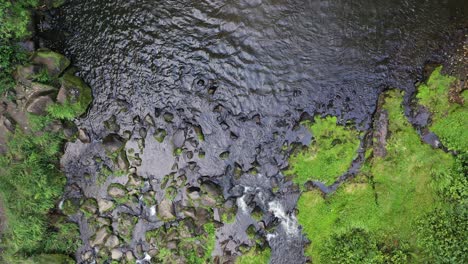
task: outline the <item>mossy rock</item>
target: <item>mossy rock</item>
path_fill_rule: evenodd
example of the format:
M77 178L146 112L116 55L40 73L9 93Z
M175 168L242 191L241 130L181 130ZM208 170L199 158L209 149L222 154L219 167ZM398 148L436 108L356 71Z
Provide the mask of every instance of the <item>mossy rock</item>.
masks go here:
M49 112L55 117L62 119L66 119L71 120L75 118L84 114L92 101L92 95L91 88L80 78L74 75L73 71L67 71L60 80L61 84L61 87L57 96L57 104L49 108Z
M61 54L45 49L41 49L34 53L32 60L33 63L41 65L44 65L47 70L49 77L57 77L61 75L64 71L64 70L70 66L70 60Z

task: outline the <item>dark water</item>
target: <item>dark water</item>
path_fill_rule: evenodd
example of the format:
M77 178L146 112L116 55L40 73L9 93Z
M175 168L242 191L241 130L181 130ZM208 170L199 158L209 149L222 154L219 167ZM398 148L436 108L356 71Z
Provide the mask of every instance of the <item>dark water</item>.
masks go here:
M451 37L466 20L468 2L460 0L429 1L345 0L322 1L310 0L165 1L133 0L72 0L61 8L55 27L67 32L63 48L93 89L94 102L87 116L77 121L78 126L89 131L93 144L74 143L68 146L64 164L70 183L80 187L80 196L101 197L107 195L82 178L85 173L94 174L98 168L90 163L94 156L103 152L101 142L110 132L122 135L128 130L133 134L126 148L144 138L145 147L139 151L142 162L136 173L146 178L154 188L160 190L160 181L166 174L186 175L186 188L200 185L200 178L220 185L225 199L234 199L239 207L236 223L218 229L216 255L239 255L238 245L254 246L244 231L252 223L267 240L272 250L271 263L301 263L305 261L303 250L305 241L296 222L293 211L299 192L284 177L280 170L286 169L292 143L309 143L310 135L297 124L305 115L329 114L339 116L341 122L353 121L359 129L368 129L379 93L385 88L396 87L412 93L426 61L436 61L443 57ZM269 230L262 230L248 214L256 206L264 212L264 221ZM150 137L158 128L166 130L169 135L161 145ZM139 232L159 226L142 218ZM180 141L184 154L174 158L174 140ZM144 233L135 236L129 250L144 242ZM202 142L196 141L195 127L200 127L206 139ZM114 117L119 127L111 128L104 123ZM172 122L164 122L163 113L174 115ZM244 172L240 178L233 175L237 165ZM180 191L175 203L184 201L184 189ZM154 127L144 121L148 114L154 121ZM229 151L228 159L219 157ZM138 132L142 129L147 131L147 136ZM197 156L201 152L205 153L204 159ZM279 187L278 191L272 193L272 187Z

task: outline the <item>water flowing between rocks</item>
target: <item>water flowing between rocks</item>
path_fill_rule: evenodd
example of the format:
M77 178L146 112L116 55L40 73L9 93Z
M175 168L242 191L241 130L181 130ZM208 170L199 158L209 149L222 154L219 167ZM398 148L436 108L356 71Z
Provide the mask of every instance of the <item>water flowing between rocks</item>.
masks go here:
M53 40L50 45L68 55L93 90L94 101L86 116L76 121L86 140L68 144L62 164L68 179L66 198L73 199L93 198L98 201L120 193L113 187L116 183L124 185L130 180L142 179L133 195L138 199L111 208L107 216L113 229L118 230L124 214L136 219L130 238L122 252L131 250L142 263L150 258L147 254L154 248L144 239L146 231L169 226L171 222L163 221L160 214L179 219L187 217L183 212L189 204L190 196L204 188L223 198L222 205L237 208L235 221L216 228L217 238L214 255L226 260L241 253L238 247L254 245L245 230L253 225L257 233L265 238L271 249L271 263L303 263L305 259L303 251L306 241L293 213L300 191L283 174L293 145L310 143L312 135L298 122L313 115L335 115L342 123L351 122L360 130L369 130L379 94L386 88L393 87L405 90L409 96L414 92L415 82L421 80L425 62L444 62L451 38L465 34L459 30L468 6L460 1L413 1L363 0L353 1L243 0L235 1L213 0L198 1L176 0L159 1L143 0L72 0L47 16L48 30L42 33L43 41ZM80 225L84 245L76 255L81 263L95 239L83 213L73 216ZM124 175L99 180L106 168L111 171L124 170ZM141 202L147 192L155 195L157 207ZM261 222L251 216L252 211L262 212ZM219 221L218 208L214 206L213 217ZM115 150L121 151L118 157L108 157ZM166 197L169 192L172 196L169 205Z

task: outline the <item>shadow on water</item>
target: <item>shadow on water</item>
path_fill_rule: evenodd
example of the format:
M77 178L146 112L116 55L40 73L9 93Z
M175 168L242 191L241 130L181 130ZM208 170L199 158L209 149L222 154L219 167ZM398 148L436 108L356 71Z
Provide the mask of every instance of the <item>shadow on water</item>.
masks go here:
M352 1L246 0L232 1L210 0L201 1L71 0L53 15L52 29L64 35L61 47L80 69L80 73L93 89L94 102L86 117L77 121L78 126L87 130L92 144L70 143L62 162L69 179L69 185L79 189L75 196L105 197L108 193L100 191L92 182L86 182L85 174L96 175L98 169L90 163L96 154L105 155L102 139L113 133L128 139L125 149L138 149L138 142L142 143L135 163L136 173L150 183L154 191L164 189L160 183L165 174L188 177L184 188L200 188L201 178L221 186L224 199L235 198L238 206L237 222L218 228L216 255L239 255L239 245L253 245L244 231L251 223L266 238L272 250L272 263L304 263L303 247L306 241L301 234L293 213L299 192L280 172L287 167L288 153L282 150L283 145L295 143L307 144L312 136L303 128L296 129L302 114L337 115L342 122L351 121L361 130L369 128L379 93L387 87L398 87L411 94L414 90L414 84L421 76L424 63L429 60L441 62L451 37L460 27L466 26L467 4L462 1L412 1L364 0ZM133 250L144 241L144 231L160 226L146 219L137 225L138 229L127 249ZM248 215L255 207L264 212L263 227ZM168 134L160 143L155 141L153 135L163 130ZM185 198L182 194L174 198L174 204L183 203ZM174 157L174 148L181 149L182 155ZM235 177L235 168L241 168L241 177ZM86 242L80 253L90 249L90 244ZM196 139L201 130L204 140ZM137 210L134 215L144 214Z

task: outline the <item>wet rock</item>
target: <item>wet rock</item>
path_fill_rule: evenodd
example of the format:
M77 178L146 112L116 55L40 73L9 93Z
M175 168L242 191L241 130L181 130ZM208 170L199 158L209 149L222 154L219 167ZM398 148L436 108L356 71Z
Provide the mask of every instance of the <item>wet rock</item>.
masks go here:
M126 194L125 188L124 187L120 185L114 184L109 187L108 192L109 195L114 198L121 198L125 196Z
M91 246L93 247L98 245L102 245L107 237L108 237L108 232L106 228L104 227L103 227L96 232L95 237L90 243Z
M165 199L159 204L158 209L158 214L161 219L166 221L174 219L175 217L173 213L172 203L170 200L166 199Z
M38 50L33 56L32 61L36 64L44 65L48 72L49 76L53 77L57 77L70 65L70 61L64 56L58 53L52 51L46 50Z
M241 197L244 193L244 187L239 185L236 186L234 186L230 191L229 189L229 194L233 197Z
M74 75L72 72L69 71L60 79L61 85L59 92L57 96L57 102L64 104L71 104L76 116L79 116L85 113L88 107L92 101L92 93L90 87L84 83L82 79Z
M53 101L51 97L49 96L41 96L39 97L34 99L29 105L26 110L28 111L26 112L36 115L46 115L47 113L47 107L53 104Z
M437 148L441 146L440 141L437 135L431 132L425 131L424 133L423 131L422 139L424 142L430 145L435 148Z
M164 113L163 116L164 120L169 123L171 123L173 121L174 117L175 116L171 113Z
M430 113L426 107L419 105L418 106L411 121L415 126L424 127L428 125L430 118Z
M111 252L111 258L115 260L117 260L121 259L123 255L122 251L117 249L113 249Z
M112 208L113 208L114 204L112 201L105 200L103 199L99 199L97 203L98 203L99 213L103 214L104 213L108 211Z
M149 115L149 114L145 116L145 120L146 124L151 125L149 126L153 126L155 125L154 122L153 118Z
M139 133L140 137L142 138L146 138L147 134L147 130L144 128L140 128Z
M123 148L124 144L124 142L122 138L119 135L115 134L110 134L104 138L103 141L103 146L107 152L114 153L118 151Z
M89 143L90 143L90 139L88 135L86 130L84 129L79 129L78 134L78 138L81 142L86 144Z
M183 130L179 130L174 134L173 139L173 144L175 148L180 148L184 145L185 139L185 132Z
M116 247L119 246L119 242L120 244L118 237L114 235L111 235L107 240L105 244L106 247L111 249Z
M388 134L388 113L386 110L380 109L377 113L377 117L374 123L373 139L374 138L373 152L376 157L385 157L387 152L386 151L386 142Z

